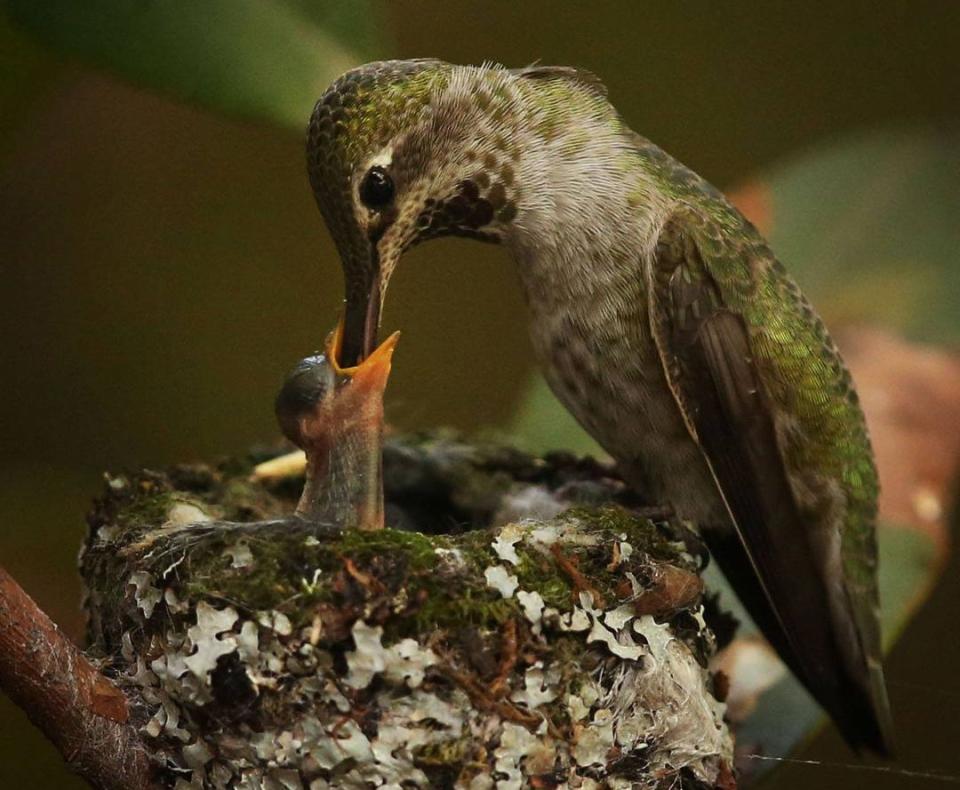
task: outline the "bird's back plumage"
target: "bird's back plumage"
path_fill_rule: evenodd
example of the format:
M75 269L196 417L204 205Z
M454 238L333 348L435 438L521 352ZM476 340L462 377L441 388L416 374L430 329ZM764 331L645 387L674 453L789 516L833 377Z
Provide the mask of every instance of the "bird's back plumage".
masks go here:
M670 500L678 512L697 519L715 557L762 630L798 678L828 711L853 746L889 754L892 728L882 673L876 570L875 520L878 482L867 430L851 378L824 324L754 227L713 187L611 114L629 150L611 149L607 153L622 169L627 204L649 209L631 255L622 254L629 221L610 222L612 240L591 243L596 263L579 269L580 284L557 276L571 264L535 260L551 255L572 256L576 242L541 244L521 255L521 273L534 314L534 340L552 387L594 437L609 450L638 488ZM593 84L558 74L582 102L602 101ZM598 181L598 188L609 190L611 219L624 185ZM568 236L587 234L574 217L556 217ZM649 424L658 438L631 436L630 424ZM628 393L640 414L624 415ZM584 193L579 210L587 214L592 196ZM624 273L643 281L625 285ZM596 292L602 293L603 310L596 309ZM676 414L664 419L668 399ZM563 149L562 133L550 145ZM562 166L550 176L564 180ZM654 358L662 378L655 382Z

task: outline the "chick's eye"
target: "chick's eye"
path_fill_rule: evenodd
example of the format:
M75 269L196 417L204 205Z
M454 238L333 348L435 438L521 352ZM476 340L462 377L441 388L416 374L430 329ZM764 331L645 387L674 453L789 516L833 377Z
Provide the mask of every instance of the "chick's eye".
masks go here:
M374 166L365 175L360 185L359 192L360 199L364 205L371 209L381 209L392 201L394 194L394 184L392 178L382 166Z

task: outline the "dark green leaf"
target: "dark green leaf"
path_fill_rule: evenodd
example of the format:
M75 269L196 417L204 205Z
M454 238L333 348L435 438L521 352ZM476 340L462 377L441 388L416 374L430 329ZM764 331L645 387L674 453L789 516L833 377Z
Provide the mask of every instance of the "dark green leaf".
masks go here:
M299 129L304 127L313 105L324 88L341 72L372 57L379 28L380 5L370 0L353 0L348 4L309 3L304 0L84 0L6 0L8 15L16 23L62 53L86 60L132 81L226 113L266 120Z
M772 169L759 180L761 194L766 192L768 203L761 222L771 245L831 326L849 323L868 323L899 329L908 339L956 343L960 336L960 134L923 129L890 129L857 136L796 158Z

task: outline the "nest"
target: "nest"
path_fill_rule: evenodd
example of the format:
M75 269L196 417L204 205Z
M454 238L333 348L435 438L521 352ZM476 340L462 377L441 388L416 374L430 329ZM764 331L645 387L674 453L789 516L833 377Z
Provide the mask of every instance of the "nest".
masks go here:
M302 480L256 481L250 471L261 456L211 467L194 466L108 478L106 495L97 503L81 565L87 589L89 651L132 700L133 719L167 783L178 788L309 788L732 787L732 745L718 683L706 667L718 646L699 574L704 554L691 531L634 499L607 466L558 454L539 459L502 446L433 435L390 440L383 454L388 529L366 533L290 517Z

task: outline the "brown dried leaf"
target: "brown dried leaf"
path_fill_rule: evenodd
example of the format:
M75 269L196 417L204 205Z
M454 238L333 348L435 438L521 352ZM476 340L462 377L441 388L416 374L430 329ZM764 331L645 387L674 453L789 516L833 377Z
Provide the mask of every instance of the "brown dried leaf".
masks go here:
M771 189L767 184L761 181L750 181L726 195L732 204L749 220L755 225L762 235L769 236L773 226L773 201Z
M938 546L943 557L946 553L948 538L945 516L949 512L951 489L960 468L960 354L906 341L885 330L860 327L852 327L837 333L839 343L854 377L870 430L881 481L880 522L909 526L927 534Z
M703 581L698 575L675 566L663 565L657 567L651 579L651 587L639 595L632 604L637 614L657 616L671 613L694 603L703 592Z

